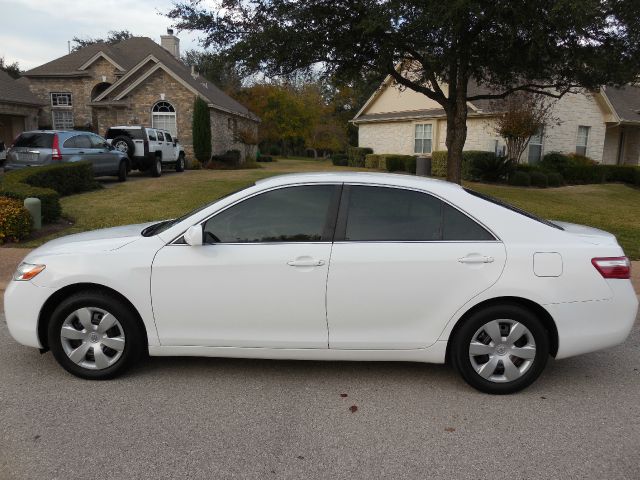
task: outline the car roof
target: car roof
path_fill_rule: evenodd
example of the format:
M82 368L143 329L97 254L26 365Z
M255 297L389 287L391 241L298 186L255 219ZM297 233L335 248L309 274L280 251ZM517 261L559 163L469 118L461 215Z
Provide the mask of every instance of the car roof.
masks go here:
M21 135L26 134L43 134L41 133L50 134L57 134L61 135L76 134L88 134L97 135L94 133L89 131L79 130L32 130L28 131L21 132Z
M448 190L458 191L462 189L460 185L442 180L427 177L423 177L403 174L370 172L314 172L312 173L299 173L280 175L256 181L256 185L263 187L277 186L301 183L321 183L325 182L334 183L338 183L342 182L353 183L378 184L394 186L402 186L430 190L436 189L441 191Z

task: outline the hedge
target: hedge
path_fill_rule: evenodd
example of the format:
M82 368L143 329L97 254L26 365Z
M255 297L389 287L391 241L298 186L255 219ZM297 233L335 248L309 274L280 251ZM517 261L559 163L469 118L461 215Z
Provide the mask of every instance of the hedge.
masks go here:
M386 169L386 163L385 166L381 166L383 155L373 154L367 154L365 157L365 168L374 169Z
M373 149L366 147L348 147L347 151L348 159L348 166L355 167L365 167L365 155L373 153Z
M21 201L11 198L0 196L0 244L9 241L17 242L29 236L31 232L32 220L28 211L23 205Z
M343 153L335 153L330 156L332 163L336 166L347 166L348 164L348 158L347 154Z
M474 164L487 163L494 161L496 158L495 152L486 151L467 150L463 152L461 175L463 180L472 180L474 176L472 173L472 168ZM432 158L432 176L447 177L447 151L434 151L431 156ZM477 171L473 172L478 175Z
M212 155L209 162L218 162L223 164L229 167L236 168L240 166L241 156L241 152L238 150L227 150L224 154L218 155Z
M75 162L37 167L25 168L5 173L0 186L0 195L11 198L22 200L31 197L40 198L42 206L42 219L44 223L50 223L60 218L61 210L59 199L63 196L93 190L100 187L94 180L92 164L88 162Z

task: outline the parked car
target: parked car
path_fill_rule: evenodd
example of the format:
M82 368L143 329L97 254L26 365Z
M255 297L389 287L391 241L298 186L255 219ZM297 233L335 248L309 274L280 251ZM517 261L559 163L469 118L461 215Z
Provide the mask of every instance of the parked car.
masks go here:
M4 141L0 141L0 167L3 166L4 163L6 159L6 145Z
M125 154L130 158L133 168L143 171L149 171L155 177L162 175L162 169L167 166L174 167L176 172L183 172L185 168L185 153L177 138L173 138L170 132L160 129L141 126L115 126L108 129L106 133L106 139L115 149Z
M54 164L60 162L69 162L88 161L92 163L95 176L117 176L119 181L125 181L130 168L127 156L111 147L104 138L90 132L78 131L39 130L23 132L15 141L8 151L6 163L4 169L8 171L31 167Z
M360 173L286 175L258 181L255 185L173 220L87 232L53 240L29 254L17 270L5 293L6 320L12 336L23 345L51 350L57 361L72 374L92 380L116 376L143 354L285 359L444 362L449 359L469 384L481 391L500 394L518 391L538 378L550 355L560 359L616 345L626 339L637 315L638 301L630 280L630 263L612 234L584 226L544 220L455 184L404 175Z

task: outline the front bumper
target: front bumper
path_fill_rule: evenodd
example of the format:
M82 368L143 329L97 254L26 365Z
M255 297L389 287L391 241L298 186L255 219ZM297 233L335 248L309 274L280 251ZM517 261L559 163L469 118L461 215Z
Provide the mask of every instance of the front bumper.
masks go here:
M42 348L38 335L38 323L40 312L44 304L53 292L51 288L37 286L29 281L11 281L5 290L4 301L5 316L9 331L13 338L18 342L24 345L37 348Z
M609 285L613 293L613 297L607 300L549 304L545 306L555 321L558 332L559 346L556 358L565 358L614 346L624 342L632 328L638 313L638 299L630 281L626 280L608 280Z

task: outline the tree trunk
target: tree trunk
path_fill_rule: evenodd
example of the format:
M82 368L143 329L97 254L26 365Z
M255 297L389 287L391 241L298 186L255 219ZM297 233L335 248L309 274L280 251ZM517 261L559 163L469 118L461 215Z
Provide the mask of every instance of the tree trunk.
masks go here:
M467 126L466 122L467 118L466 88L458 88L456 96L451 101L446 109L447 117L447 133L446 137L447 155L447 180L456 183L461 184L462 176L461 172L462 166L462 154L467 134Z

